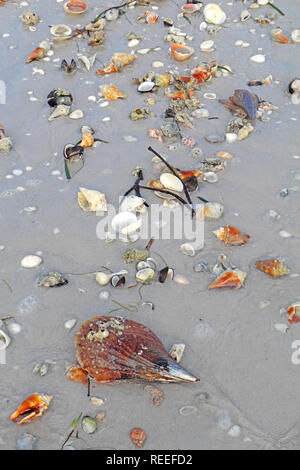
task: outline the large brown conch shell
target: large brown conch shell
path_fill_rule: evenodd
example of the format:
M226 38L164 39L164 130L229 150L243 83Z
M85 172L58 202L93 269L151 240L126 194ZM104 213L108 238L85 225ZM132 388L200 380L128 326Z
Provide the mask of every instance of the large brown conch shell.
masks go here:
M142 324L116 316L97 316L83 323L75 337L76 355L81 371L77 377L79 382L83 383L82 370L99 383L121 381L147 381L170 382L195 382L199 380L174 362L159 339L152 331ZM68 375L69 379L76 380L76 369L73 367Z

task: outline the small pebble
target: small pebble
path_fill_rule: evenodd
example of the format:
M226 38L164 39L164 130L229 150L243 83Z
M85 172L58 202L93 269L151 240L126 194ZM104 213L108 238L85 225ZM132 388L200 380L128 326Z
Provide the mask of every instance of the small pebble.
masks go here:
M214 134L206 136L205 135L205 140L210 143L220 143L224 142L225 138L224 134Z

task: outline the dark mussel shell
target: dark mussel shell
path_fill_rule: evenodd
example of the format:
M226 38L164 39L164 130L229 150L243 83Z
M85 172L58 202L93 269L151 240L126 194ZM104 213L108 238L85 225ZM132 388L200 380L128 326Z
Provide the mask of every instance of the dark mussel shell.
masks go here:
M70 74L76 71L77 69L77 65L74 59L72 59L70 65L68 65L67 61L64 59L63 58L61 65L61 70L69 74Z
M300 80L299 78L295 78L289 83L288 90L290 94L292 94L300 91Z
M165 118L175 118L176 113L172 108L168 108L166 109L164 114Z
M76 356L80 366L84 370L99 383L122 381L147 381L170 382L198 382L197 378L185 370L171 358L158 337L148 328L143 324L116 316L97 316L84 322L75 336Z
M197 180L196 176L191 176L190 178L185 181L185 185L188 190L192 192L197 190L198 188L198 178Z
M72 161L76 161L81 160L84 152L84 147L78 145L68 144L64 147L64 158L67 160Z
M71 106L73 99L71 93L66 90L62 89L54 89L48 94L47 99L48 103L50 107L55 107L58 105L62 105Z
M251 93L247 90L242 89L234 90L234 96L229 97L228 101L224 100L218 100L234 113L239 110L245 113L246 117L247 117L251 120L255 120L258 106L259 102L257 95Z

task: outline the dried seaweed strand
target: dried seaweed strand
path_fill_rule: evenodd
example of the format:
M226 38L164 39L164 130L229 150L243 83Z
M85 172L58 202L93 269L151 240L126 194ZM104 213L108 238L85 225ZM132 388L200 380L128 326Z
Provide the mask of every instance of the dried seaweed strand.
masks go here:
M269 1L267 5L268 5L270 6L283 16L285 16L285 15L277 6L270 2Z
M92 23L96 23L103 15L109 11L115 9L120 9L127 6L131 3L133 3L133 1L131 0L130 1L126 1L126 2L118 6L112 6L104 10L93 19L95 20L92 20Z

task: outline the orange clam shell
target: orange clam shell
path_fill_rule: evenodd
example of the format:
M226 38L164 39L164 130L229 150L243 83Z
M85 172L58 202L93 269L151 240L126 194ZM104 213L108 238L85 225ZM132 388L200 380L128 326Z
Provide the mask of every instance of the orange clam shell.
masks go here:
M281 261L277 259L272 259L270 260L261 260L257 261L255 267L260 270L273 277L280 277L286 275L290 273L290 271L286 264Z
M173 43L170 47L173 57L178 61L183 61L189 59L194 52L194 49L192 48L181 44Z
M228 225L224 227L223 227L213 233L218 237L216 238L218 238L226 244L228 245L235 246L241 246L247 243L247 242L250 238L250 236L245 234L241 232L233 226Z
M96 316L82 324L75 337L76 356L80 367L99 383L103 383L119 381L148 381L171 382L195 382L199 380L174 362L157 336L144 325L121 317L111 316Z
M22 424L42 415L43 413L48 407L53 397L51 396L42 395L35 393L25 399L14 413L11 415L10 420L18 424Z

